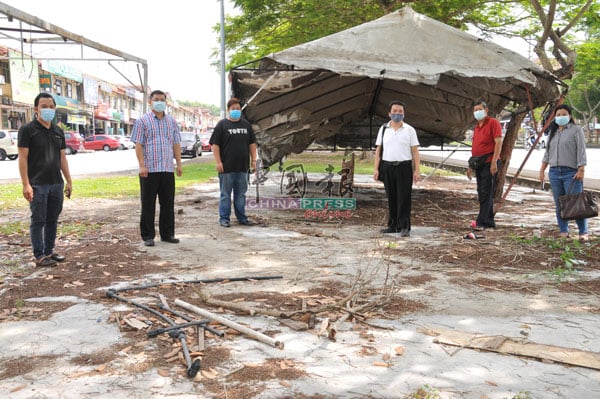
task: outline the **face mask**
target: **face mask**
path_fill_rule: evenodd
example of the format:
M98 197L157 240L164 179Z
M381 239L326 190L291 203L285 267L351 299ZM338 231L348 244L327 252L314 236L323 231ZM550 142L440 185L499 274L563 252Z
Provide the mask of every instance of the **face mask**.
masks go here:
M570 120L570 116L566 115L567 116L556 116L555 119L556 124L560 126L564 126L568 124Z
M152 101L152 109L157 112L164 112L166 109L166 102L164 101Z
M240 119L241 115L241 110L230 110L229 113L231 118L235 120Z
M476 120L480 121L484 119L486 115L485 112L485 110L476 110L478 111L474 111L473 115Z
M50 122L54 119L55 115L55 109L51 108L44 108L40 110L40 115L43 121Z
M404 118L404 114L391 114L391 119L392 121L397 123L402 122Z

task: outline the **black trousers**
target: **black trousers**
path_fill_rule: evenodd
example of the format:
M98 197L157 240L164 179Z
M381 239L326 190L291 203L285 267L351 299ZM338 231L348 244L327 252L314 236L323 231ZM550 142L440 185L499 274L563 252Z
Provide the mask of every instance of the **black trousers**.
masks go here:
M410 231L411 227L411 204L412 192L413 174L412 161L405 161L397 163L392 163L382 160L382 168L383 180L388 202L388 208L389 212L388 219L388 228L394 228L398 231L403 230Z
M142 240L154 239L155 235L155 221L156 201L157 195L160 204L159 227L159 232L161 239L168 239L175 236L174 202L175 190L175 178L173 172L158 172L156 173L148 173L148 177L140 177L141 207L140 229Z
M493 204L493 202L496 184L496 175L492 175L490 169L491 163L485 163L480 169L476 171L476 177L479 206L479 213L476 220L477 226L486 227L495 227ZM500 168L500 161L498 161L498 171Z

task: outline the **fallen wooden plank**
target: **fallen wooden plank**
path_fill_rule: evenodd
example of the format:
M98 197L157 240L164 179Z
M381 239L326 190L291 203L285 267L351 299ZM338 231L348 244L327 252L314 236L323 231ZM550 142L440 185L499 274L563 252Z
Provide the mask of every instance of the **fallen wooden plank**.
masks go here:
M569 348L535 343L521 340L500 335L494 336L480 334L460 331L435 328L419 329L422 333L437 337L433 342L449 345L482 350L493 352L522 356L545 360L588 368L600 370L600 353Z

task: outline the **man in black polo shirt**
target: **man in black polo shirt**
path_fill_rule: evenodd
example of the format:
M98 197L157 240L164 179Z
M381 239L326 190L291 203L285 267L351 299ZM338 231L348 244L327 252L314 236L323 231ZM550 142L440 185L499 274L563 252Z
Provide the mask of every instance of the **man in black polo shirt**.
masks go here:
M57 262L65 261L65 257L54 252L57 229L58 219L63 207L63 186L65 195L70 198L72 187L72 183L65 151L66 146L64 132L52 122L54 118L56 105L53 97L48 93L41 93L34 99L34 110L36 114L36 119L20 128L18 136L19 170L23 187L23 196L30 204L31 215L30 234L36 266L55 266ZM67 179L65 187L62 175Z
M250 165L251 169L256 169L256 159L257 155L255 137L251 124L247 121L241 118L241 108L239 99L233 98L228 101L227 106L229 117L222 120L215 126L210 142L216 163L216 168L219 174L220 191L219 212L219 224L224 227L230 227L231 201L231 195L233 191L233 202L235 215L239 224L244 225L249 225L253 224L247 217L245 213L245 196L247 189L247 173Z

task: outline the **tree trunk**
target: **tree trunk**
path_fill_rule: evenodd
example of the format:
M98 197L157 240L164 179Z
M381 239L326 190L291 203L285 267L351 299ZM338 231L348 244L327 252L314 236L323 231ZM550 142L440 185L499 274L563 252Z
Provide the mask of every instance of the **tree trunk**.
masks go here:
M501 167L498 173L496 189L494 197L497 200L501 199L504 191L504 186L507 172L511 157L520 129L522 123L527 113L521 113L519 114L513 115L507 127L500 156L502 163Z

